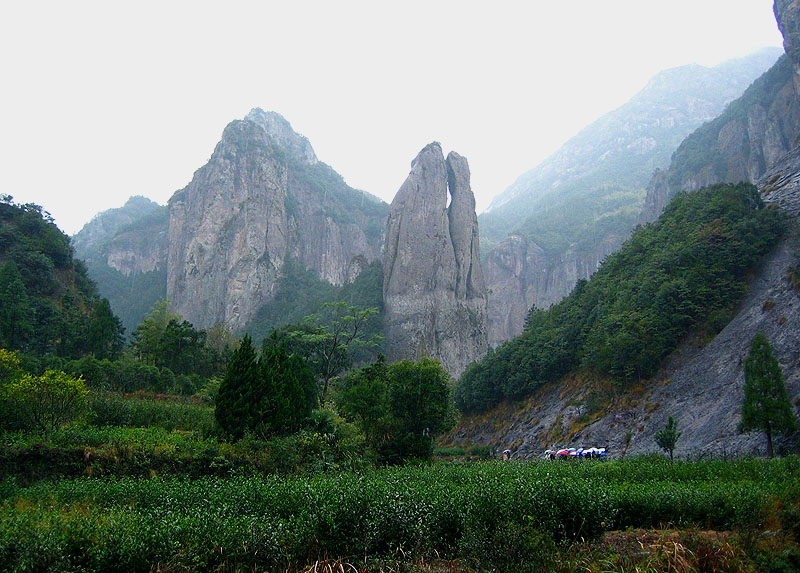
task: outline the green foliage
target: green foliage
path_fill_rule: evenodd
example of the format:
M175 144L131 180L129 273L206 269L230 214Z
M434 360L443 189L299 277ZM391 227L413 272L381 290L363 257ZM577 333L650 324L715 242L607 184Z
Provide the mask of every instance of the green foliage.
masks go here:
M772 437L774 433L792 432L798 430L798 424L788 397L782 371L766 336L760 333L754 336L749 353L744 363L745 381L742 417L739 427L739 432L749 432L755 430L763 430L767 437L767 452L769 457L773 457Z
M379 312L368 321L365 333L368 338L374 338L382 332L382 291L383 283L381 262L376 260L357 276L353 282L337 287L319 278L313 270L306 269L295 259L288 257L284 262L274 298L261 307L245 329L255 340L263 339L271 330L294 324L300 324L308 316L316 313L327 303L341 302L348 306L363 308L377 308ZM365 360L373 358L374 354L359 356Z
M129 358L125 358L113 361L106 359L100 360L90 356L80 359L61 363L64 370L74 375L83 377L91 389L128 393L140 391L160 393L193 394L208 382L199 375L174 374L169 368L161 368Z
M100 359L113 359L119 356L124 345L124 328L119 318L114 315L107 299L101 299L94 305L88 329L88 345L92 355Z
M220 427L237 440L250 431L262 437L284 436L297 431L310 415L316 400L316 385L313 374L303 359L297 355L288 353L284 344L275 335L264 341L261 356L257 357L249 335L245 335L239 346L232 354L217 396L215 415Z
M96 426L113 426L151 428L162 428L168 431L177 430L199 432L201 436L209 437L215 434L215 421L213 408L207 405L198 405L186 399L175 397L149 396L145 394L125 395L108 392L91 392L89 396L89 411L86 422Z
M166 298L166 268L140 273L131 273L126 275L108 265L102 260L93 260L87 263L88 273L96 284L101 296L108 299L115 314L119 316L126 331L133 332L140 323L145 320L149 312L157 302Z
M411 560L437 555L484 571L549 565L561 545L565 554L574 551L566 541L599 539L607 529L650 528L665 524L742 531L761 526L769 507L780 513L800 492L797 459L727 463L671 464L664 460L644 459L583 464L513 463L440 464L354 473L340 472L285 479L267 476L137 479L68 479L40 482L27 487L11 479L0 484L0 567L4 570L76 569L106 571L152 570L169 562L171 568L195 570L299 570L325 559L404 559L394 570L408 570ZM229 461L229 445L206 442L208 465ZM162 443L182 448L179 435L160 433ZM137 443L135 432L126 432L128 442ZM254 452L264 444L252 444ZM295 447L285 448L287 457Z
M664 428L656 433L655 438L657 445L667 453L669 454L671 461L673 458L673 454L676 444L682 433L677 431L677 424L672 416L668 416L668 421Z
M504 399L516 399L528 394L543 383L556 380L575 368L585 368L597 374L610 376L623 383L650 376L658 367L661 360L693 329L710 329L708 318L725 316L745 291L747 273L776 242L784 229L784 219L777 210L764 207L755 187L747 184L715 186L691 193L682 193L673 200L658 221L637 230L618 252L610 256L589 281L579 281L569 296L547 311L531 310L523 334L489 353L485 359L468 367L456 387L456 404L464 411L486 410ZM714 318L714 328L721 328L723 322Z
M23 349L33 330L33 314L28 295L20 273L14 261L9 261L0 268L0 343L8 348Z
M749 111L758 106L762 109L769 109L780 95L780 91L792 78L792 66L788 56L784 55L767 72L757 79L753 83L739 98L730 103L724 112L713 120L703 125L685 139L676 150L672 159L669 184L674 194L680 189L682 181L689 175L694 174L706 167L711 167L719 180L725 180L729 177L727 173L728 168L720 151L719 135L722 129L733 122L739 122L742 126L747 124Z
M212 376L220 371L222 366L222 358L215 350L207 345L205 331L195 329L192 325L177 315L169 311L169 301L162 300L155 305L146 319L134 331L132 348L137 357L146 363L154 365L159 368L166 368L179 375L196 374L202 376Z
M0 198L0 343L9 348L40 354L56 353L61 356L76 358L89 352L88 330L86 325L96 304L97 289L87 275L85 265L73 259L69 238L56 227L50 215L39 206L31 204L20 205L14 204L11 197L5 195Z
M562 252L575 243L579 249L590 249L610 235L625 237L635 225L644 202L645 188L630 189L616 185L599 185L587 188L583 182L574 188L560 189L556 196L547 198L546 206L541 206L518 227L517 232L523 234L547 252L553 254Z
M320 383L320 399L324 403L327 397L329 385L339 374L352 365L353 357L358 350L374 348L382 338L381 334L376 334L369 338L364 338L372 318L378 314L377 308L360 309L341 302L322 304L319 314L307 316L302 326L296 330L284 331L283 336L307 359Z
M381 462L395 464L411 459L430 460L433 453L433 436L450 428L455 422L450 399L449 376L438 361L426 358L416 363L407 360L387 365L382 356L372 364L348 374L341 383L336 401L343 415L357 424L366 437L367 443L377 454Z
M258 366L256 353L249 335L245 334L238 347L232 354L228 360L226 373L221 383L216 400L215 417L220 427L229 434L235 437L241 437L250 426L248 418L250 404L246 400L251 388L258 384L260 375Z
M50 370L39 376L24 374L3 384L2 395L25 422L28 428L37 432L50 433L65 424L74 420L85 412L88 402L88 390L83 380L71 376L61 371Z

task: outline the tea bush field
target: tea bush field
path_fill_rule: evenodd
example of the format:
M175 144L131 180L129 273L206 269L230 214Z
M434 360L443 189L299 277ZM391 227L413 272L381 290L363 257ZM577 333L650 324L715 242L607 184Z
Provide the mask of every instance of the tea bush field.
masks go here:
M13 477L0 482L0 570L148 571L153 570L275 570L298 569L321 560L339 559L351 562L398 560L410 562L435 556L483 569L544 570L553 565L555 555L570 543L598 541L606 531L633 528L699 528L750 535L768 528L794 535L800 534L800 461L793 457L780 460L745 460L730 462L671 463L659 458L601 462L489 462L416 466L289 477L256 475L200 478L88 478L42 481L24 488Z

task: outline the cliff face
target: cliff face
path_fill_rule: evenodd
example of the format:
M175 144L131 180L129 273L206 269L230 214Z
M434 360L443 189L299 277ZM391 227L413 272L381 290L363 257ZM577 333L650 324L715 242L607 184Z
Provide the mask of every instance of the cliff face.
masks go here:
M467 160L452 151L445 160L439 143L433 143L424 148L413 162L411 172L392 202L387 226L383 265L384 278L383 291L385 314L387 355L390 360L417 359L426 356L440 359L447 370L456 378L472 362L483 357L487 350L486 312L487 295L479 258L479 238L474 196L471 190Z
M98 214L77 233L71 240L76 256L89 264L90 274L93 265L103 264L127 276L138 273L145 273L166 268L167 238L168 218L166 208L138 195L129 199L123 207L108 210ZM97 277L92 276L93 280L98 281ZM97 283L102 288L101 280Z
M587 279L596 271L605 257L617 250L624 240L624 236L612 233L593 245L572 245L564 251L556 254L549 254L536 244L520 234L511 235L486 255L483 263L487 285L489 289L488 310L488 339L490 346L495 347L521 333L528 311L534 306L545 309L559 302L569 294L578 280Z
M381 227L386 210L385 204L365 193L349 188L331 168L318 161L308 141L293 131L286 120L277 114L255 109L242 121L235 121L228 125L209 162L196 172L190 184L171 198L169 205L170 212L167 293L174 310L200 328L223 322L236 329L242 327L273 294L285 257L297 258L306 268L315 270L322 279L337 285L350 281L380 254Z
M713 118L779 57L779 49L768 49L747 57L729 61L712 68L693 65L666 70L653 78L646 87L627 103L588 126L543 163L522 176L494 200L489 209L479 217L485 252L484 269L489 291L489 345L495 346L521 333L526 313L531 306L546 308L558 302L571 291L577 280L588 278L606 256L618 249L636 223L642 208L647 183L656 167L667 167L672 153L684 138L705 121Z
M800 100L797 96L794 65L788 56L783 56L770 70L761 77L737 100L731 103L723 114L698 129L683 141L674 154L669 168L656 173L649 184L640 222L645 223L656 219L673 196L680 191L697 189L714 183L747 181L754 183L781 157L792 149L800 132Z

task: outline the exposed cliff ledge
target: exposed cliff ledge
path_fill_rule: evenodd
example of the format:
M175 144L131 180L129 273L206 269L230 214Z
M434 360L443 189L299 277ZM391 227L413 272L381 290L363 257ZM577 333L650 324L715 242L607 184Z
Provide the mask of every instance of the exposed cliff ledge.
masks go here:
M196 172L191 184L173 196L169 204L170 214L167 294L175 311L200 328L222 321L236 329L241 328L273 294L285 258L291 255L328 282L339 285L352 280L380 253L382 226L387 209L385 203L363 192L352 189L328 166L318 161L307 139L295 133L281 115L256 109L250 112L245 120L229 124L208 163Z
M737 100L731 103L722 115L699 128L683 141L674 154L669 168L655 173L648 187L640 222L645 223L655 220L672 197L680 191L697 189L714 183L747 181L754 183L781 157L792 149L800 133L800 100L797 96L792 61L785 55Z
M487 350L486 312L487 296L479 258L479 240L474 196L470 187L470 176L467 160L452 151L445 160L439 143L432 143L424 148L413 161L411 172L393 200L387 225L383 264L384 280L383 293L384 299L387 354L390 360L417 359L423 356L438 358L453 376L458 376L468 364L483 357ZM448 207L448 190L451 199Z
M72 238L72 244L77 258L85 260L89 265L104 264L127 276L138 273L144 273L166 268L168 212L167 208L140 196L134 196L129 199L123 207L107 210L97 215L76 234Z
M587 279L594 273L606 257L617 250L626 237L612 233L593 245L582 245L574 244L561 253L549 254L523 235L513 234L487 254L483 262L487 285L490 285L488 304L488 342L491 347L495 347L521 333L529 310L534 306L543 310L559 302L570 293L578 280Z

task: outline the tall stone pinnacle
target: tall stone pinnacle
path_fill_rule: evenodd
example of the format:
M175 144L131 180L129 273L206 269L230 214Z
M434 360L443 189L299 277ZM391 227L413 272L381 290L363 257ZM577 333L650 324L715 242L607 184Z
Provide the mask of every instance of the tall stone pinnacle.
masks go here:
M459 376L468 364L483 357L487 350L487 293L480 264L479 239L474 196L470 187L470 175L467 160L452 151L445 160L439 143L432 143L425 147L413 161L411 171L392 202L387 227L383 266L387 353L390 360L417 359L427 356L440 359L446 369L454 376Z

